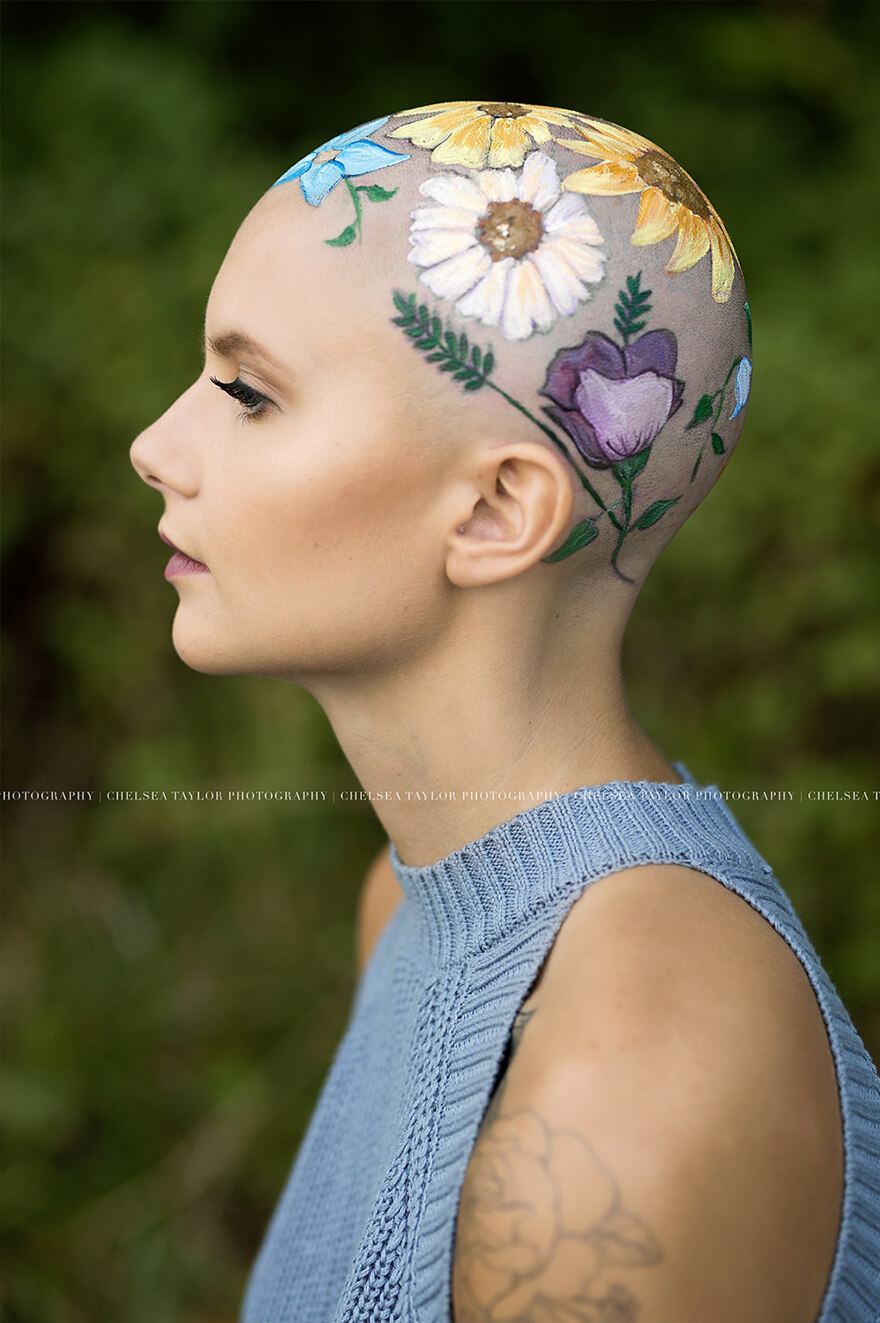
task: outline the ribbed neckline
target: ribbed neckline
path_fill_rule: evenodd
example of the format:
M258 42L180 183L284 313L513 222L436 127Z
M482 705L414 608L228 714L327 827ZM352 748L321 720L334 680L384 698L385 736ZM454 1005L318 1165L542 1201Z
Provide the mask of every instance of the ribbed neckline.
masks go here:
M588 872L597 877L640 862L687 862L699 850L720 855L756 853L715 785L701 786L682 763L674 763L684 782L621 781L585 786L531 806L434 863L422 866L405 865L392 842L390 861L416 921L425 928L426 955L442 961L491 944L526 915L554 901Z

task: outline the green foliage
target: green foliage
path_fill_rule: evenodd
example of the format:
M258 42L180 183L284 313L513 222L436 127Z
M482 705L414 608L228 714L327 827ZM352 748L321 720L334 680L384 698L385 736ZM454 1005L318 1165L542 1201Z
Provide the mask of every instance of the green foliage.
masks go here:
M614 324L626 345L632 336L645 328L652 307L647 301L653 291L640 289L641 271L634 277L626 277L627 289L618 291L618 300L615 306Z
M876 437L874 166L878 129L877 6L687 5L671 39L670 6L530 5L528 24L498 24L498 6L471 2L463 41L460 5L424 0L417 12L430 38L414 40L413 9L364 3L293 6L214 0L4 7L4 460L5 648L4 788L323 789L337 798L317 807L261 802L4 805L5 903L1 976L6 1053L0 1086L4 1307L9 1323L232 1323L245 1275L344 1024L354 986L351 930L360 876L383 836L370 810L344 806L338 792L355 784L321 710L300 690L259 678L204 677L186 670L168 643L176 593L163 582L157 499L131 473L127 445L202 370L198 343L209 285L242 216L285 167L334 133L390 108L463 97L516 69L517 96L601 114L658 140L698 179L729 225L747 276L756 334L754 394L742 443L716 488L663 554L638 602L625 646L630 706L661 748L726 789L792 788L794 803L733 802L733 810L775 868L870 1049L880 1051L880 903L876 806L808 798L876 784L875 533L880 474ZM478 346L450 344L441 325L436 359L485 378L495 364ZM334 53L332 80L324 58L291 62L302 49ZM585 104L584 49L592 51Z
M397 189L386 189L379 185L359 186L358 191L364 193L370 202L376 202L387 201L396 195Z
M686 430L690 430L713 416L715 404L715 396L708 394L704 394L699 400L695 408L693 416L691 420L688 424Z
M614 476L622 487L631 486L635 479L645 467L651 452L651 445L637 454L615 464L612 469Z
M659 521L662 517L681 497L659 499L653 502L634 523L635 528L643 530L651 527Z
M334 238L323 241L329 246L345 247L353 243L357 235L357 226L353 223L343 229L341 233Z
M690 482L693 482L696 477L700 467L704 451L704 447L701 447L691 473Z
M592 542L598 536L599 531L593 519L589 518L578 522L572 529L562 545L557 550L541 559L546 563L556 563L568 557Z
M416 296L412 292L408 297L399 291L394 291L393 300L399 315L391 319L412 341L415 347L427 355L426 362L438 365L439 372L452 372L454 380L462 383L464 390L471 392L484 386L494 367L494 356L490 351L484 353L478 345L471 346L465 332L456 335L451 329L444 332L441 318L430 314L427 305L416 305Z

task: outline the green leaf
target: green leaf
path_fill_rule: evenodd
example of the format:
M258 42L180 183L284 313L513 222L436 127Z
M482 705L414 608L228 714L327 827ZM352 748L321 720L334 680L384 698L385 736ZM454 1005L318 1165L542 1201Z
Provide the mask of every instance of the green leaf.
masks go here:
M697 474L703 455L704 447L701 447L694 465L690 479L690 482L693 482Z
M638 474L644 469L650 454L651 447L649 445L645 450L634 456L619 462L613 466L613 473L622 487L626 487L630 485Z
M431 330L435 339L439 342L442 332L442 322L440 318L436 316L432 318L431 325Z
M495 361L494 356L491 351L486 353L483 363L483 372L486 377L492 372Z
M458 346L458 354L461 359L466 360L467 358L469 345L467 335L463 332L462 332L459 339Z
M454 380L470 380L472 377L472 370L468 367L463 367L454 373Z
M717 433L713 432L711 436L712 449L716 455L721 455L725 453L725 447L723 439Z
M421 338L415 342L417 348L421 350L438 348L438 342L432 335L428 335Z
M477 390L485 384L485 379L482 377L476 377L465 383L464 388L465 390L470 391Z
M744 309L747 320L747 325L748 337L750 349L752 348L752 321L749 302L748 304L747 300L744 304Z
M355 224L351 224L344 229L336 238L323 241L329 246L337 246L341 247L350 245L355 239L357 232Z
M404 316L399 316L391 319L393 324L403 327L409 326L411 323L411 318Z
M481 349L476 345L472 347L471 354L471 361L474 368L478 371L480 370L482 355Z
M399 312L405 315L411 314L412 310L412 301L414 301L414 296L410 295L409 300L405 299L400 291L393 291L393 299L394 303Z
M708 394L704 394L697 403L692 420L687 426L685 430L690 430L711 417L714 411L714 396Z
M368 186L359 186L358 191L364 193L370 202L379 202L386 201L393 197L398 189L388 190L378 185L370 185Z
M642 321L640 322L634 322L629 325L628 330L629 334L633 334L644 329L647 324L647 321Z
M639 291L641 272L640 272L634 277L628 276L626 279L627 288L631 296L632 295L636 295Z
M429 317L429 310L426 304L420 304L418 310L418 314L419 318L423 324L427 324Z
M440 365L440 371L448 372L451 371L457 371L460 366L456 361L450 361L448 360Z
M635 522L634 527L641 530L647 529L657 523L663 516L681 497L677 497L669 499L661 499L653 502Z
M598 536L599 529L591 519L584 519L575 525L562 545L554 552L542 558L543 563L554 563L566 558L590 543Z
M440 352L429 354L426 359L427 362L431 363L443 361L448 356L441 350Z
M454 332L451 331L447 331L444 337L449 353L457 357L457 338Z
M424 334L424 329L421 325L417 324L407 328L404 333L408 336L415 339L421 338Z
M614 321L614 326L622 337L626 337L628 327L622 323L619 319L615 318Z

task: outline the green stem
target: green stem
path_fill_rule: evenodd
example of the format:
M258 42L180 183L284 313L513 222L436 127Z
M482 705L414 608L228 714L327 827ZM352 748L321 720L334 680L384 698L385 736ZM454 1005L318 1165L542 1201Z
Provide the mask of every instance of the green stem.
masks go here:
M574 467L583 486L598 506L602 512L608 513L610 518L616 527L620 528L620 524L571 457L567 448L555 433L522 405L488 378L484 378L484 384L489 386L499 394L510 404L517 409L549 437Z
M623 524L616 523L619 530L618 540L611 558L611 565L617 575L624 581L628 583L634 583L635 581L622 573L618 568L617 559L629 530L632 510L632 483L622 483Z
M624 526L620 528L617 544L612 554L610 563L616 574L624 581L631 584L635 581L622 573L619 569L617 563L617 559L628 531L628 527Z
M358 189L352 185L347 177L344 181L352 199L355 207L356 219L355 223L358 236L358 241L361 242L362 232L361 224L362 218L362 209L358 193Z

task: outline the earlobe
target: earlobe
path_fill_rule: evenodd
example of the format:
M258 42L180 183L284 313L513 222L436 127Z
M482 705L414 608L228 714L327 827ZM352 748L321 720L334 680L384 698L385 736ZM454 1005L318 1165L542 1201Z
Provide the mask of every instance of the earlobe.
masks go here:
M447 549L446 575L455 586L472 587L513 578L541 560L564 529L572 512L574 497L571 480L562 461L539 443L521 443L480 453L469 485L470 511L462 521L460 513Z

